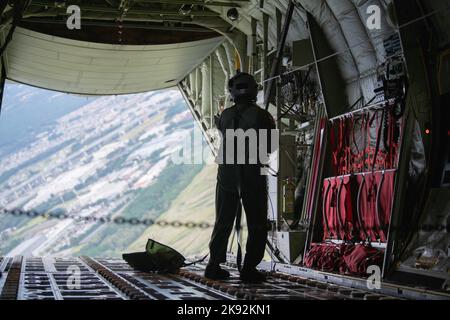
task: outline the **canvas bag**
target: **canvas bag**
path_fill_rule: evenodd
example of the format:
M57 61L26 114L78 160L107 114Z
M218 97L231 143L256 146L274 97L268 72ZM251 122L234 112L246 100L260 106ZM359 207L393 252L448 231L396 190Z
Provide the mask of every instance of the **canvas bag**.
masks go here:
M172 273L183 267L198 263L206 259L206 255L203 259L190 263L186 264L186 258L180 253L174 249L168 246L151 239L149 239L146 245L146 251L133 253L123 254L123 258L130 266L139 271L146 272L163 272Z

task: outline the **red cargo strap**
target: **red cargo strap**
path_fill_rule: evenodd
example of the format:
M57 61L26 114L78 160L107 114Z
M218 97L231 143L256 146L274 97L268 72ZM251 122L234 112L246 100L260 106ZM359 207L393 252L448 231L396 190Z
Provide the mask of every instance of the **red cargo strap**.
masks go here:
M339 163L338 156L338 147L336 143L336 130L334 124L335 123L332 123L330 129L330 143L332 150L332 165L334 172L334 174L338 174Z
M323 240L332 239L352 240L353 238L354 219L353 214L353 183L354 177L348 175L324 179L323 190L322 209L324 233Z
M357 176L357 182L359 186L358 190L357 199L357 228L359 231L359 235L361 240L365 241L371 239L371 234L367 229L367 223L365 215L365 208L363 209L361 204L367 199L363 196L365 191L364 190L366 182L365 178L365 174L362 174Z
M378 186L377 199L377 215L379 218L379 223L380 237L383 236L386 238L387 232L388 227L390 223L392 210L394 190L394 185L396 172L392 171L386 172L384 171L375 173L375 178L377 181Z
M341 239L339 219L338 217L339 203L339 184L337 178L329 178L324 180L324 187L323 202L324 222L326 229L324 229L324 240L331 239Z
M324 232L324 240L331 238L332 236L328 219L329 211L328 213L329 205L328 198L329 192L331 188L331 183L329 179L325 179L324 182L323 186L324 190L323 195L323 199L322 204L323 202L322 209L323 222Z
M329 181L330 185L330 189L327 200L327 216L328 224L330 231L330 236L335 239L339 239L339 235L337 231L338 230L337 217L337 212L338 208L337 207L338 201L337 192L338 186L335 178L330 178Z
M352 199L354 191L353 185L354 177L352 176L344 176L339 178L339 192L338 197L339 201L338 206L338 214L340 226L340 233L341 239L346 240L352 240L354 237L353 232L354 222L353 207L353 203Z
M340 175L344 174L345 170L345 158L344 151L345 153L344 146L344 141L345 133L344 135L345 125L345 121L342 117L339 121L339 132L338 145L338 149L339 159L338 157L339 163L338 174Z
M380 171L382 172L369 173L357 176L356 179L359 186L359 190L357 200L357 227L361 240L378 241L387 242L387 230L390 223L392 208L394 189L395 171Z
M351 133L351 143L350 141L350 137L347 139L349 139L348 148L349 168L349 172L352 173L356 173L361 172L362 166L361 168L360 161L360 151L357 143L355 133L356 132L355 119L353 113L348 119L349 123L349 136ZM352 143L355 150L356 148L356 153L354 153L352 147Z
M376 148L371 146L371 128L375 119L377 118L377 112L375 111L372 116L373 117L370 117L370 113L367 114L367 120L365 129L366 131L365 158L364 163L365 161L365 169L366 171L370 171L374 169L374 163L376 155ZM377 133L380 131L378 128ZM378 141L378 136L377 139Z

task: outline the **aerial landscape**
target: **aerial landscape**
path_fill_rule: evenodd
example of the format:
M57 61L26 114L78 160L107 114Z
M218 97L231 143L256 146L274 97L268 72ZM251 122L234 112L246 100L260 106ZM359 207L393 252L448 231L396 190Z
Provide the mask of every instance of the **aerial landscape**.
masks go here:
M214 215L214 166L201 164L174 164L171 156L181 148L185 139L194 133L194 121L177 89L122 96L88 97L63 94L18 84L8 84L0 124L0 207L7 209L34 210L38 212L61 212L81 217L158 219L160 217L166 220L212 222ZM170 227L163 228L159 226L106 224L74 219L58 220L41 217L28 218L2 214L0 218L0 254L5 255L48 256L64 256L81 255L117 257L129 250L142 249L148 237L155 237L182 250L189 256L205 252L210 230L200 230L194 234Z

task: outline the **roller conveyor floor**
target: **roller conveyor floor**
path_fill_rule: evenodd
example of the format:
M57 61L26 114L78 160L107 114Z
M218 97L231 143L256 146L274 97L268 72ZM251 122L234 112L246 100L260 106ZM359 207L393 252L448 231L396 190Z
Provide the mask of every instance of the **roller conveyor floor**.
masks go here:
M260 284L243 284L239 279L239 274L232 264L228 264L224 267L231 272L232 276L230 280L225 282L211 281L203 277L204 264L189 267L181 270L176 274L160 274L136 272L122 260L118 259L91 258L87 257L73 258L33 258L16 257L0 259L0 268L2 275L0 282L1 299L12 300L331 300L377 300L396 299L393 297L384 295L304 278L280 273L271 273L267 282Z

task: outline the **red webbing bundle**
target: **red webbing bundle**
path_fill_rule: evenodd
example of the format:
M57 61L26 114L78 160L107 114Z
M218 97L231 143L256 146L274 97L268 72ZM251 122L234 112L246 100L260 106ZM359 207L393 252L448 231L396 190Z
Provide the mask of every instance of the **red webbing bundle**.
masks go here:
M395 171L369 173L356 176L359 187L357 199L357 227L359 234L361 240L377 241L386 242L387 238L387 226L389 225L393 199L393 192L395 176Z
M386 170L395 168L398 149L398 142L395 138L396 124L396 120L392 114L392 111L387 104L385 109L378 110L362 114L358 122L353 115L342 117L333 121L330 128L330 136L332 168L333 168L335 175L345 175L355 173L369 172L373 170ZM356 136L362 141L362 145L358 145ZM383 124L385 127L385 131L382 135ZM385 143L381 143L383 139Z
M362 169L361 160L362 154L359 149L358 144L356 140L356 135L355 120L353 116L346 118L346 125L348 129L347 142L346 152L347 154L347 169L346 171L350 174L356 172L360 172ZM353 151L355 148L356 152Z
M339 184L338 193L338 214L340 225L339 232L342 240L352 240L354 237L354 208L353 199L354 189L355 189L353 180L355 179L351 176L338 177Z
M363 241L378 241L387 242L387 228L389 224L392 205L395 172L385 172L384 170L393 168L396 164L398 144L395 137L397 121L393 115L391 106L387 105L384 109L363 113L360 118L358 123L353 116L345 116L333 121L330 130L330 141L332 145L332 165L335 171L340 176L324 179L322 203L324 235L324 240L331 239L351 240L357 238Z
M347 251L349 245L344 244L322 243L320 244L313 244L312 248L308 252L305 256L303 264L307 267L329 272L338 270L340 265L341 265L343 253Z
M394 185L396 173L395 171L391 171L387 172L383 171L374 173L376 181L378 187L377 198L377 215L379 218L379 228L383 233L386 238L387 235L387 230L390 223L393 202L394 190Z
M387 238L387 228L390 222L390 217L392 208L394 183L395 179L395 171L377 171L379 172L368 173L351 176L342 176L325 179L323 183L322 215L323 235L324 240L330 239L351 240L356 237L362 241L377 241L386 242Z
M384 252L370 246L361 244L356 245L348 243L353 241L373 242L377 241L386 242L388 227L390 223L394 189L395 171L397 156L399 145L398 119L394 117L392 107L386 104L385 108L365 113L356 121L353 115L342 117L332 121L330 129L331 161L336 177L324 179L322 194L322 213L323 237L324 241L332 239L343 240L341 245L325 242L321 244L314 244L310 250L305 256L304 263L306 267L315 268L325 271L338 271L358 275L366 275L368 266L373 265L382 266Z
M366 275L369 266L374 265L381 266L383 262L384 251L375 248L370 246L359 244L355 245L349 244L319 243L321 244L313 244L311 249L306 253L303 265L306 267L328 272L337 271L354 275Z
M349 176L341 176L339 177L325 179L323 185L323 205L322 210L323 216L324 240L329 239L351 240L353 237L353 226L354 224L352 196L354 187L352 183L353 177Z
M315 268L322 269L322 266L323 267L319 261L323 261L323 257L330 254L330 248L333 252L334 251L333 247L330 246L326 244L317 244L312 247L305 256L303 264L307 267L310 268ZM334 265L330 270L331 272L334 268Z
M322 221L324 233L324 240L334 238L335 234L334 221L334 216L336 215L335 211L337 210L337 206L335 205L333 200L336 194L336 189L337 191L336 185L334 179L325 179L323 185L323 194Z
M376 224L377 188L373 174L364 174L356 176L359 187L357 199L358 228L359 232L360 239L364 240L375 241L377 240L377 233L375 232Z
M353 116L348 118L342 118L337 120L338 124L336 134L336 127L332 126L330 129L330 141L332 148L332 159L333 167L335 170L336 175L344 175L349 174L353 172L353 158L357 156L352 153L351 146L352 142L350 138L351 134L353 137L353 143L355 139L353 135L354 134L353 123Z
M363 172L365 167L366 146L367 142L367 136L364 132L367 130L368 116L369 115L363 114L360 119L360 124L358 127L356 124L356 120L352 119L353 123L353 128L352 132L353 140L353 147L356 149L357 153L353 155L352 164L353 162L352 173L356 173ZM363 143L360 147L356 140L357 135L364 137Z
M340 266L340 272L345 273L349 273L354 275L358 275L362 276L367 274L368 267L372 265L376 265L381 268L383 262L384 252L375 248L368 246L359 244L347 250L346 251L342 258L342 262Z

